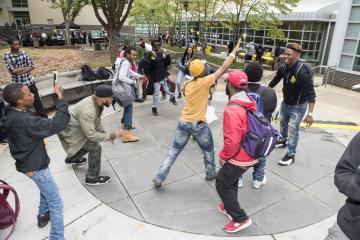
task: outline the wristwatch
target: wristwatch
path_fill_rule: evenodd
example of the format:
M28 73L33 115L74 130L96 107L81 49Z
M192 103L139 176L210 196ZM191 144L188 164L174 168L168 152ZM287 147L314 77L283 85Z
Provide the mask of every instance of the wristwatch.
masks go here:
M228 55L234 59L236 59L236 57L234 53L232 53Z

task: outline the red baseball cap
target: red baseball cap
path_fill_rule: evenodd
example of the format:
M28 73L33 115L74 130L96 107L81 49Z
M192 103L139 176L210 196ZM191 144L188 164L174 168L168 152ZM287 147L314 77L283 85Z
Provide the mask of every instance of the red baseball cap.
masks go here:
M239 89L245 89L247 86L248 82L248 78L245 72L240 70L236 70L234 71L229 73L224 75L224 76L231 85Z

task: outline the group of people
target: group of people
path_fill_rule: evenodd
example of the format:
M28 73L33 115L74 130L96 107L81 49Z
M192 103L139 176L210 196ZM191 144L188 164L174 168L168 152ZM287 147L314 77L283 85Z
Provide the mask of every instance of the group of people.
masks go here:
M250 156L240 144L247 137L249 112L261 111L269 122L278 102L273 88L283 79L283 100L280 111L281 121L280 130L281 136L276 147L286 147L287 151L284 157L278 161L280 166L288 166L294 163L299 136L299 127L303 116L308 127L312 125L316 94L314 88L312 70L299 60L302 47L298 44L289 44L284 51L285 64L278 69L277 74L268 87L260 86L263 71L261 64L254 62L249 64L244 71L236 70L224 76L240 49L240 39L221 67L213 73L209 73L203 60L194 57L192 48L187 49L181 61L178 79L188 76L182 87L182 81L177 81L179 92L178 97L183 97L185 102L176 130L174 139L153 180L154 186L160 188L170 172L172 165L191 137L197 142L203 153L206 181L216 179L216 189L222 201L218 206L219 211L229 217L230 221L223 229L230 234L251 226L252 222L246 212L240 205L238 199L238 188L242 186L242 175L253 166L253 188L259 188L267 182L265 172L266 158L256 159ZM100 175L101 163L101 142L108 141L113 142L118 138L124 138L134 127L132 123L132 100L125 101L116 85L126 83L134 93L133 100L137 93L135 82L150 78L154 86L152 112L154 116L158 116L158 97L163 86L171 101L175 101L174 91L169 91L166 83L168 75L167 70L170 57L160 50L160 43L156 41L152 43L153 51L147 53L144 74L137 73L133 66L136 61L137 51L133 48L127 48L117 62L116 73L112 86L100 85L96 87L95 94L84 99L75 105L69 110L59 83L54 83L54 91L57 97L55 117L49 119L43 108L31 74L35 67L29 56L20 49L19 40L12 39L9 43L12 49L4 58L7 68L12 75L13 82L5 87L3 97L10 105L2 119L1 126L8 135L11 154L16 161L16 169L33 180L40 190L40 203L37 218L39 227L44 227L51 220L50 239L64 239L63 207L60 192L48 168L50 160L45 147L47 137L57 134L67 155L65 164L80 165L88 163L85 183L89 185L98 185L108 183L112 178ZM358 151L360 142L358 134L349 146L338 165L335 174L335 182L342 193L349 197L344 207L340 210L337 222L329 233L328 239L354 240L359 236L360 197L359 162ZM224 111L223 121L224 145L219 154L220 171L216 171L213 137L205 116L209 100L209 90L222 75L226 80L226 85L229 101ZM124 107L123 126L112 133L107 133L100 122L104 108L111 105L114 99ZM39 116L35 116L28 110L34 107ZM89 152L88 159L83 156Z
M273 71L278 69L279 65L279 58L281 54L281 48L279 44L276 44L271 50L271 52L268 48L264 48L261 44L256 45L252 42L250 42L246 44L245 49L245 61L257 61L261 63L265 62L265 64L271 65Z

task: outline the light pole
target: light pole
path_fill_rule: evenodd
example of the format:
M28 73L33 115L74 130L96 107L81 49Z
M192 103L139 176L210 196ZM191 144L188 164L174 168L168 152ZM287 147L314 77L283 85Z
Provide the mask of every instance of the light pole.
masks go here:
M186 0L183 1L183 2L186 15L185 16L185 43L187 48L188 44L188 25L187 21L188 21L187 17L188 7L189 9L189 4L190 2Z

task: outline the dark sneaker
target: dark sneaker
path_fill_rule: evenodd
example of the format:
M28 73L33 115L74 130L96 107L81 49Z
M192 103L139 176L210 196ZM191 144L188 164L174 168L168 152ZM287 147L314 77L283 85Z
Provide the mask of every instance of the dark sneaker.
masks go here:
M43 215L37 215L38 222L37 224L39 228L42 228L46 226L50 220L50 211L48 211Z
M156 178L154 178L153 181L154 185L156 188L160 188L162 186L162 182Z
M218 176L215 174L211 176L207 176L204 178L208 181L210 181L216 178Z
M139 98L141 99L136 99L135 102L142 103L145 101L143 98Z
M286 140L284 141L279 141L275 144L275 148L286 148L287 146L287 141Z
M102 185L110 182L111 181L111 177L107 176L98 176L100 177L96 179L92 179L86 178L85 183L87 185L93 185L91 186L98 185Z
M288 166L295 162L295 158L294 156L286 155L277 163L281 166Z
M177 97L179 99L181 99L182 98L182 94L180 92Z
M68 165L73 164L71 165L81 166L87 163L87 159L84 157L80 158L79 160L75 160L75 161L68 158L65 159L65 163Z
M170 100L170 101L173 105L177 105L177 101L176 101L175 97L172 97Z
M0 144L8 144L9 142L8 143L8 138L6 138L1 140L0 139Z
M152 112L153 116L159 116L157 109L158 108L152 108Z

